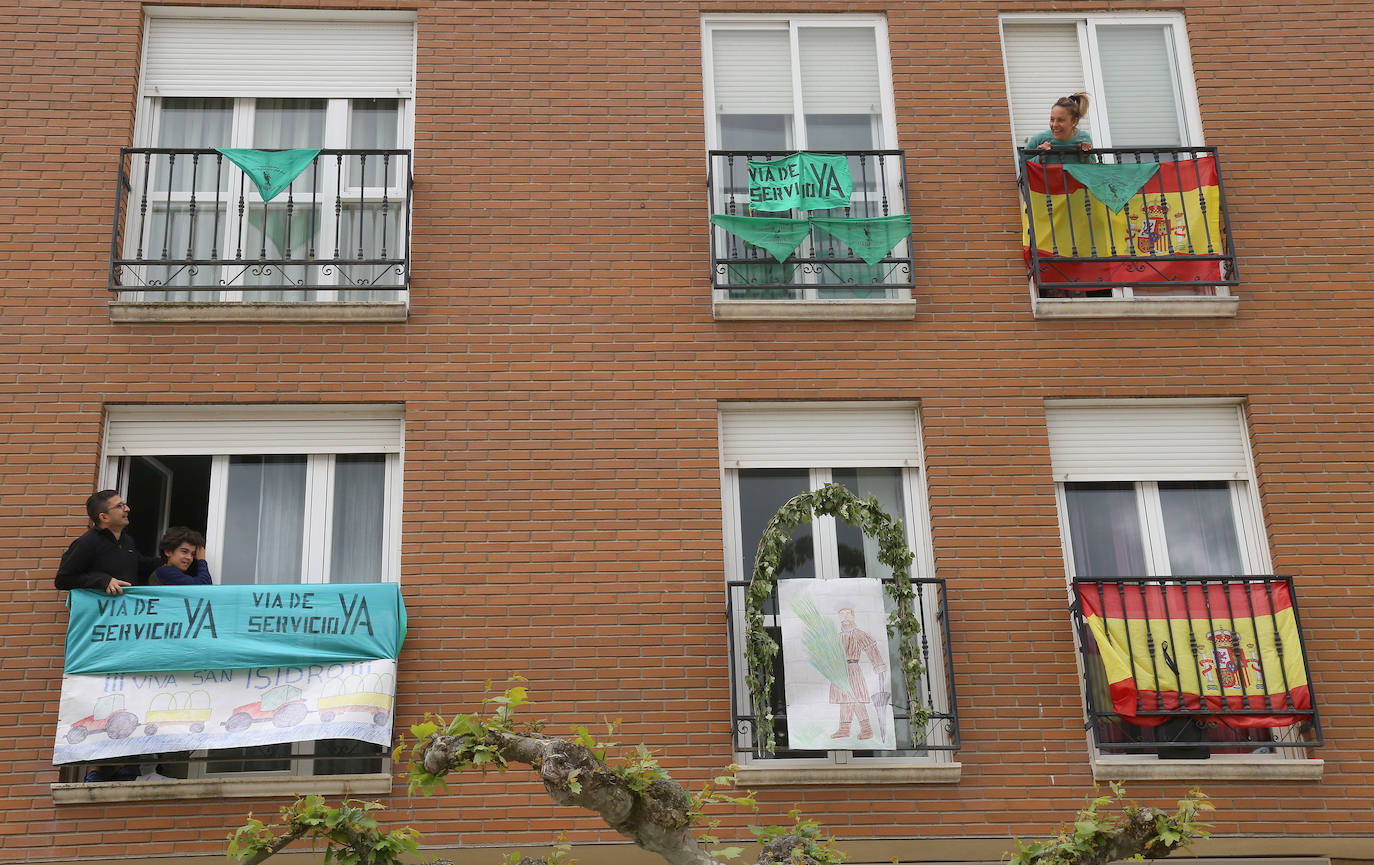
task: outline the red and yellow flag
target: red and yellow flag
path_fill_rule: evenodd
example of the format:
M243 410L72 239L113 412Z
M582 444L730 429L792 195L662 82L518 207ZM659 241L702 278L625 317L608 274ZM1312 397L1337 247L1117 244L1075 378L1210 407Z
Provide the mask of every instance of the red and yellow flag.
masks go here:
M1151 283L1189 283L1201 285L1221 279L1220 260L1226 253L1226 241L1221 232L1220 190L1215 156L1208 155L1193 159L1159 162L1159 169L1119 211L1112 211L1061 165L1026 162L1025 167L1029 198L1022 212L1024 252L1028 267L1031 263L1032 235L1040 258L1039 283L1071 290L1097 290L1101 285L1074 286L1075 282L1132 285ZM1127 257L1127 261L1065 261L1061 259ZM1171 256L1215 256L1211 259L1167 260Z
M1312 705L1290 585L1285 582L1151 584L1078 583L1076 587L1083 619L1102 659L1114 711L1130 723L1155 727L1169 719L1158 712L1244 712L1217 716L1219 721L1235 728L1285 727L1306 717L1291 712L1310 712Z

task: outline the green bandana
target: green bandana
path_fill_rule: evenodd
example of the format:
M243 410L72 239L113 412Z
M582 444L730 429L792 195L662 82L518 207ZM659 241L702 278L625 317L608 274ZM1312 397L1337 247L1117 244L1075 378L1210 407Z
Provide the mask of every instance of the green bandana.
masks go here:
M240 167L258 189L264 201L269 201L289 186L294 179L311 163L320 152L320 148L293 149L274 151L247 149L215 148L218 152Z
M1063 169L1085 186L1091 194L1112 211L1119 213L1130 199L1155 175L1159 168L1159 163L1097 164L1075 164L1065 163Z
M886 217L856 218L810 217L810 223L841 241L869 265L876 265L899 243L912 232L910 215L899 215Z
M784 262L810 231L810 224L805 220L722 215L716 214L710 217L710 221L753 245L766 249L779 263Z
M750 192L750 208L762 211L783 211L795 208L806 210L849 206L853 186L847 156L799 152L773 161L748 161Z

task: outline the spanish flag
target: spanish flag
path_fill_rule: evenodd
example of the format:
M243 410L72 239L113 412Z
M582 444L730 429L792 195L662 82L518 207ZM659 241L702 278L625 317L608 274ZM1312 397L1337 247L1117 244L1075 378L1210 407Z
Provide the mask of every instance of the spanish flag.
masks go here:
M1222 234L1219 180L1215 156L1207 155L1195 159L1157 162L1158 170L1139 171L1157 164L1088 165L1024 163L1023 244L1027 266L1031 266L1032 243L1039 254L1039 284L1070 290L1095 290L1102 285L1073 285L1077 283L1132 285L1159 283L1210 285L1222 280L1220 262L1226 255L1226 241ZM1121 181L1148 174L1131 195L1121 195Z
M1290 582L1284 581L1238 581L1227 583L1150 583L1080 582L1075 585L1084 623L1103 664L1113 710L1129 723L1155 727L1181 712L1237 712L1216 716L1220 722L1235 728L1285 727L1306 718L1312 706Z

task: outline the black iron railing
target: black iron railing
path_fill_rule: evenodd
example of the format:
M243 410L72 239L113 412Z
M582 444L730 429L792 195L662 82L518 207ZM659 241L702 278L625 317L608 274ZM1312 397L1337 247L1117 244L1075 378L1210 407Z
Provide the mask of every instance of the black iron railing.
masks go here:
M394 149L324 149L284 190L265 203L244 171L214 149L122 148L120 155L111 246L110 290L139 292L146 300L366 300L399 298L408 285L412 176L410 151Z
M1083 651L1089 725L1100 753L1155 753L1162 757L1198 758L1217 753L1269 752L1284 748L1316 748L1323 742L1292 578L1279 576L1172 576L1165 579L1134 577L1076 577L1072 610Z
M929 718L923 729L912 725L907 702L901 695L904 689L894 652L890 669L893 675L892 707L898 730L897 745L899 755L957 751L960 745L952 662L949 648L949 622L945 580L938 578L912 578L915 599L914 610L920 625L918 652L925 671L920 678L918 704L929 710ZM785 686L781 652L777 657L771 704L764 710L773 715L777 749L771 753L763 752L755 732L756 707L752 707L748 688L740 689L750 672L744 667L744 659L732 650L730 654L732 729L736 751L772 758L814 758L823 755L819 752L788 749ZM747 581L728 581L727 586L727 619L731 647L738 646ZM779 603L776 584L767 614L771 618ZM780 645L780 630L769 626L770 633ZM857 751L856 756L868 756L871 752ZM891 752L872 752L887 756Z
M1213 147L1155 147L1147 148L1102 148L1090 153L1023 151L1019 181L1026 229L1025 252L1029 272L1038 289L1074 292L1127 287L1138 293L1213 294L1218 286L1236 285L1239 281L1217 149ZM1074 177L1077 166L1159 166L1136 191L1120 200L1087 193L1081 177Z
M865 298L908 297L914 278L910 237L899 242L877 263L868 263L842 242L824 231L812 229L783 263L778 261L766 250L748 242L721 227L711 225L712 285L739 299ZM715 150L709 151L708 179L710 214L796 219L803 215L855 219L909 215L904 152L897 150L831 151L826 153L847 156L854 190L848 207L819 210L756 211L750 208L748 161L772 160L789 155L790 151L737 151Z

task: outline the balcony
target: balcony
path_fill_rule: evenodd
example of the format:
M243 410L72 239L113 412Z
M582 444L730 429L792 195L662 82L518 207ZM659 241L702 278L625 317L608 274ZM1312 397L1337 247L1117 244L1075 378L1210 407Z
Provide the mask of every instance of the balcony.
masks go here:
M1100 755L1129 755L1198 760L1225 754L1268 754L1293 756L1323 744L1292 579L1278 576L1239 576L1233 577L1075 578L1075 601L1072 610L1083 650L1087 711L1095 745Z
M1217 148L1191 148L1105 148L1092 151L1093 164L1069 161L1079 156L1024 151L1023 156L1041 155L1044 160L1023 161L1019 178L1023 215L1023 244L1037 317L1187 316L1192 317L1234 316L1237 302L1228 289L1239 281Z
M709 153L708 181L711 216L711 260L713 279L713 311L716 319L910 319L915 313L909 290L914 282L904 153L897 150L833 151L819 156L844 158L853 185L846 206L775 210L752 207L749 163L775 162L793 155L787 151L713 151ZM740 226L741 218L770 219L789 233L781 247L767 241L772 253ZM735 220L729 228L720 223Z
M753 784L878 783L944 783L958 780L960 765L951 761L960 744L949 634L947 592L943 578L911 578L915 611L920 627L916 650L924 670L919 679L917 703L930 711L924 727L911 719L903 676L896 672L888 696L895 721L896 751L852 751L836 766L832 752L789 748L785 671L781 652L775 660L773 688L765 711L772 716L776 750L766 753L755 735L757 707L752 707L747 681L742 624L748 581L728 581L727 612L731 650L731 719L734 748ZM779 596L776 584L770 601L765 603L765 629L781 647L781 628L778 620ZM899 669L896 643L888 646L893 672Z
M250 176L216 149L122 148L120 154L108 286L116 295L110 307L114 320L185 320L188 316L209 319L345 320L349 319L394 320L405 316L410 263L411 153L404 149L321 149L285 189L265 200Z

